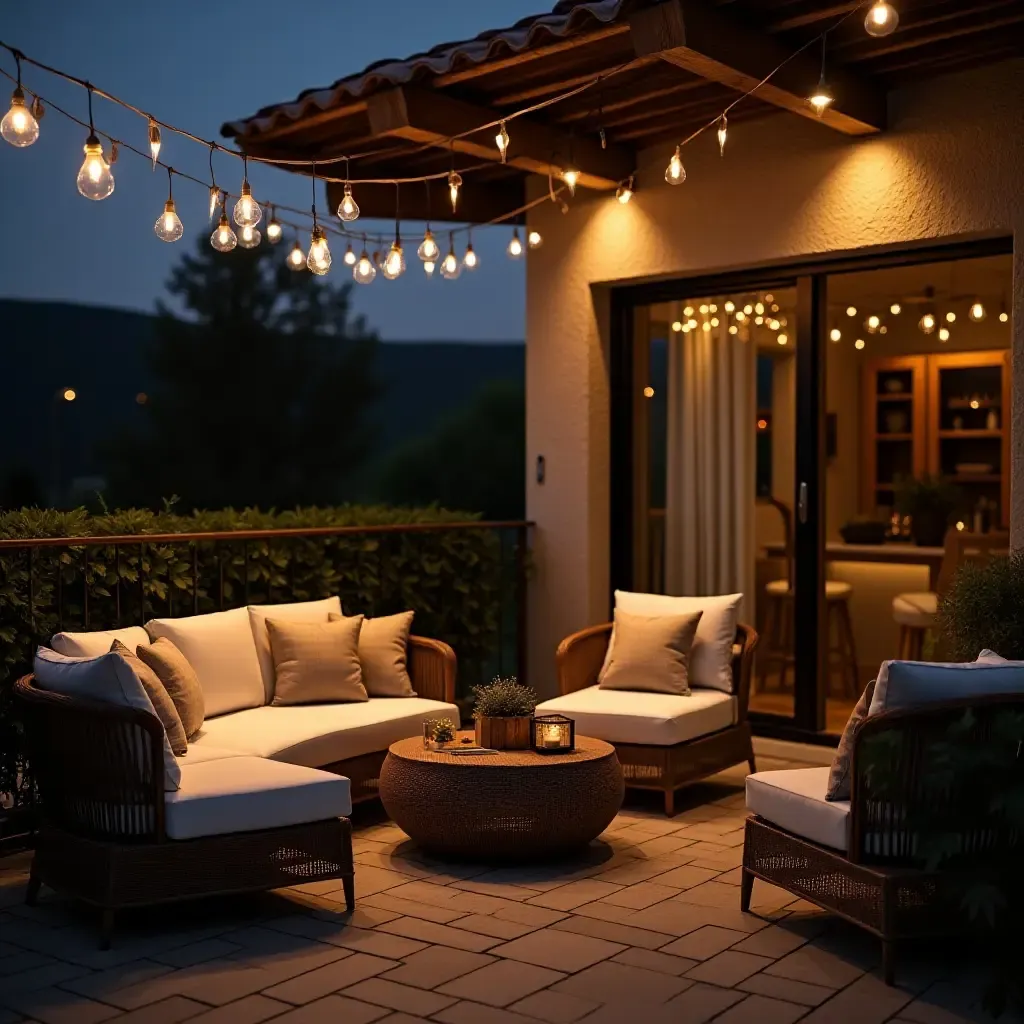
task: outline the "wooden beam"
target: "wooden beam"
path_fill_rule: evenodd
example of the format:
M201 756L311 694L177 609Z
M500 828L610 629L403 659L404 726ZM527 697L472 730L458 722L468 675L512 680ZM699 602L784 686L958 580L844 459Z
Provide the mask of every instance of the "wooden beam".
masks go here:
M447 149L479 159L500 163L500 156L494 141L496 129L490 128L450 140L500 117L495 111L443 95L410 87L397 87L369 97L367 113L373 135L403 139L423 145ZM572 164L579 172L579 185L595 189L612 190L635 170L635 157L631 151L610 145L603 150L597 140L589 137L573 137L563 131L523 117L509 122L508 165L533 173L558 175Z
M784 61L785 65L754 94L760 100L822 123L851 136L875 133L886 127L886 103L885 92L836 67L826 75L836 100L820 118L807 99L818 82L820 70L820 52L811 47L793 57L793 50L778 39L750 27L724 9L715 7L709 0L670 0L632 13L629 20L634 49L638 56L657 53L662 59L709 80L718 82L740 92L748 92Z

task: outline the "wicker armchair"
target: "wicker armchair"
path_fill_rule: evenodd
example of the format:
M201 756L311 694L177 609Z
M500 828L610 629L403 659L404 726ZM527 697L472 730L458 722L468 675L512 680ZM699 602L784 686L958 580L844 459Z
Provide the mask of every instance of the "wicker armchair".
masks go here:
M739 624L736 631L732 664L733 694L737 703L735 722L730 727L670 746L613 743L624 772L626 788L656 790L664 793L665 813L670 816L675 813L675 792L684 785L717 773L738 763L747 762L751 772L756 771L748 713L748 705L754 651L759 636L751 626ZM595 685L607 651L613 624L603 623L569 636L558 647L556 658L560 694L566 695Z
M960 699L915 709L884 712L865 721L854 736L846 852L813 842L753 813L746 821L741 886L741 909L749 910L754 878L760 878L797 895L861 927L882 940L884 980L893 984L896 944L903 940L963 931L965 915L958 894L942 884L942 870L926 870L923 836L934 835L934 823L921 835L920 824L938 822L945 848L974 858L1005 854L1010 862L1024 849L1024 837L1011 821L992 812L992 793L976 792L977 780L940 771L946 757L939 756L939 780L934 774L937 762L928 747L936 743L984 746L991 761L986 767L991 777L1017 778L1024 768L1017 741L1007 743L996 724L997 717L1024 713L1024 695ZM877 762L879 747L885 752L884 765Z

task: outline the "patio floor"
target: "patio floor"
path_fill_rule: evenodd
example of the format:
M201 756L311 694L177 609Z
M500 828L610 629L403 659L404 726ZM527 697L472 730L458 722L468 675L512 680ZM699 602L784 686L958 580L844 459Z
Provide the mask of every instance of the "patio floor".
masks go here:
M960 944L907 951L898 968L898 988L887 988L878 974L880 947L872 938L770 885L755 883L752 914L739 912L744 773L739 767L682 793L683 811L670 821L658 813L659 800L631 799L604 836L576 861L553 866L494 869L424 859L378 808L356 815L356 913L346 915L339 883L327 882L269 894L187 904L122 915L112 951L97 951L94 916L46 891L36 909L22 903L28 855L0 860L0 1024L26 1019L51 1024L206 1022L210 1024L320 1024L447 1022L451 1024L528 1024L535 1021L646 1024L836 1022L941 1024L988 1019L978 1006L985 971ZM761 757L763 769L790 765Z

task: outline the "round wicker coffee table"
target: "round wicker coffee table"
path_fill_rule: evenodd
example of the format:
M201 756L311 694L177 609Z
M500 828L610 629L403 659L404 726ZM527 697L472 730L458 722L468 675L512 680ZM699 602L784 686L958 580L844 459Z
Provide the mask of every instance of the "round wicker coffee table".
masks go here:
M498 754L463 756L425 749L419 736L392 744L379 776L379 791L384 806L392 820L423 848L435 853L478 860L516 861L552 858L584 846L606 828L620 808L624 791L623 773L612 746L598 739L576 736L574 753L561 755L542 755L529 751L503 751Z

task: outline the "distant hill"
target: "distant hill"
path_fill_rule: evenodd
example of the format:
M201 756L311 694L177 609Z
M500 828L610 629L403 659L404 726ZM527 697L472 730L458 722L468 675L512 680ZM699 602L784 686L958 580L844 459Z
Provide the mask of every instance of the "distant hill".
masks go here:
M111 308L67 303L0 299L0 474L0 483L18 467L30 468L45 491L53 477L55 447L62 480L103 475L97 456L102 439L140 414L137 396L150 390L151 378L146 355L154 333L155 316ZM376 462L399 442L430 431L444 415L465 405L490 380L524 381L524 347L522 343L422 342L383 342L377 348L377 372L383 392L371 415L377 441L371 461ZM77 392L74 402L63 402L58 395L68 386Z

